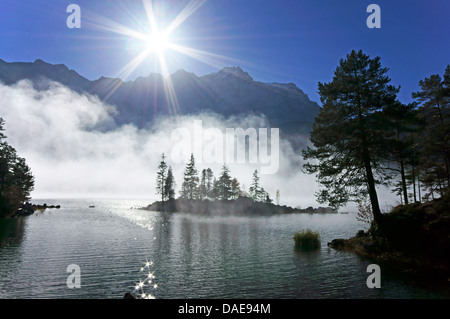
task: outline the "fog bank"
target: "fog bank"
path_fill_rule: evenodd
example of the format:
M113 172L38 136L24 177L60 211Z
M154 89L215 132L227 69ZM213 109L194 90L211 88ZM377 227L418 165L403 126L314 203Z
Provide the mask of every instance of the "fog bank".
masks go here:
M25 157L35 177L35 189L32 194L33 198L111 197L132 198L144 198L150 201L156 200L155 189L156 170L162 153L166 153L168 165L172 166L175 178L177 196L181 185L185 166L189 158L187 154L180 153L181 140L176 138L180 128L191 133L192 151L198 146L195 123L202 122L203 133L212 128L218 132L226 133L226 128L267 128L264 117L255 116L239 117L226 119L210 113L193 116L184 116L162 119L149 129L139 129L132 125L128 125L114 128L113 115L115 111L113 107L102 102L96 97L77 93L57 83L52 83L47 91L36 91L30 81L22 81L13 86L0 85L0 115L6 122L5 128L8 142L17 149L20 156ZM274 200L277 188L281 193L280 203L295 207L319 206L313 194L319 189L314 177L301 172L301 156L293 151L290 143L280 137L279 142L279 168L275 174L260 175L261 184ZM236 177L247 192L251 182L251 177L254 170L261 171L261 163L234 163L228 163L232 177ZM210 167L218 178L223 162L208 162L197 156L197 168L199 172L204 168ZM202 148L214 146L214 141L203 134Z

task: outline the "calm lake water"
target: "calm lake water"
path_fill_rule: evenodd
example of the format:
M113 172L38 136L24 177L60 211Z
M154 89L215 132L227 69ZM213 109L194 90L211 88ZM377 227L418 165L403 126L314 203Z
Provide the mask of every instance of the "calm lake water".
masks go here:
M153 262L151 269L156 277L157 289L143 288L158 298L274 298L450 298L448 288L432 286L400 276L381 267L381 289L370 289L366 286L368 260L363 260L351 253L342 253L329 248L325 244L335 238L348 238L364 227L351 214L319 215L300 214L268 217L198 217L186 214L164 214L137 210L130 208L146 206L149 202L128 200L35 200L34 203L61 204L61 209L48 210L28 217L12 220L0 220L0 298L122 298L125 293L132 290L140 280L144 280L147 270L140 272L147 260ZM293 234L308 228L319 232L322 240L322 249L311 253L299 253L294 250ZM66 282L68 277L67 267L72 264L79 265L81 272L81 288L68 289Z

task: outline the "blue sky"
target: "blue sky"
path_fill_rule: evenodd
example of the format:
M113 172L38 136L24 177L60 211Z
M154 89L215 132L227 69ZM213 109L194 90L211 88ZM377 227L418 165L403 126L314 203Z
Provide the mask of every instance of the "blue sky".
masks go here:
M181 68L199 75L208 74L226 66L240 66L258 81L269 82L293 82L308 94L312 100L319 101L316 83L330 81L339 60L353 49L361 49L372 57L380 56L383 66L390 68L389 75L394 85L401 85L399 99L404 102L411 102L411 92L418 90L418 81L432 74L443 74L446 65L450 63L449 31L450 27L450 0L419 1L343 0L208 0L183 22L172 34L171 38L175 43L215 54L214 58L209 57L206 63L172 51L166 51L167 65L171 73ZM141 0L111 0L107 1L89 0L11 0L1 0L0 5L0 58L8 62L31 62L38 58L54 64L62 63L92 81L102 76L115 77L140 51L135 39L125 35L99 29L96 22L100 16L132 29L143 31L148 29L146 14ZM189 2L181 0L163 1L154 1L155 14L161 29L168 25ZM150 55L129 75L128 80L159 71L156 55ZM381 7L381 29L369 29L366 25L366 7L373 2ZM81 7L81 29L69 29L66 25L67 14L66 9L71 2Z

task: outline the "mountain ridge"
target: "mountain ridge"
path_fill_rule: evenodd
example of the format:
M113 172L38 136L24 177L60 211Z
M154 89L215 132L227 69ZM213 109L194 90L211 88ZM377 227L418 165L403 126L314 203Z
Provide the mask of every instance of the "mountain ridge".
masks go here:
M207 75L198 76L181 68L169 76L171 80L178 104L178 109L174 110L171 106L171 102L164 91L164 80L162 75L157 73L151 73L126 82L119 78L101 77L95 80L89 80L63 64L51 64L37 58L34 62L6 62L0 58L0 81L7 85L11 85L23 79L31 80L37 89L46 89L48 85L48 80L58 82L79 93L87 93L96 95L103 101L116 106L118 111L115 120L118 125L133 123L139 127L144 127L150 124L159 116L171 115L175 112L184 115L198 114L204 111L211 111L227 117L237 115L256 114L264 115L273 127L277 126L287 131L308 132L319 109L318 104L310 100L308 96L293 83L269 83L254 81L252 77L239 66L225 67L218 71Z

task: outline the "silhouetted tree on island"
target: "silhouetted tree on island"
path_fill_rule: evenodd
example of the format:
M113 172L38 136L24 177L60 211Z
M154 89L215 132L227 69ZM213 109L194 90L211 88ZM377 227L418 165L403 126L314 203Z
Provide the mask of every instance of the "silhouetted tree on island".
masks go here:
M215 200L219 199L219 185L217 179L214 177L213 176L212 187L209 195L209 199L211 200Z
M273 201L270 197L269 193L265 192L264 191L265 195L264 202L268 204L271 204Z
M206 172L206 177L205 175L206 181L206 193L208 198L211 199L213 198L213 191L215 179L214 175L211 169L207 167Z
M236 199L241 196L243 196L242 189L241 191L240 184L236 178L233 178L231 182L231 197L232 199Z
M173 169L169 166L166 179L165 181L164 190L165 199L170 200L175 198L175 182L172 170Z
M167 168L167 164L165 160L166 158L164 152L161 156L161 161L158 167L156 182L156 193L160 195L161 195L161 202L163 203L167 197L166 196L166 188Z
M198 172L195 166L195 161L194 156L195 155L191 154L190 160L187 166L184 174L184 178L180 194L182 198L187 199L198 199L198 191L199 181Z
M15 212L24 202L29 200L31 191L34 189L34 178L31 171L24 158L18 156L15 149L6 142L6 137L4 134L4 120L0 117L0 216L7 216Z
M206 199L208 197L207 182L206 173L206 169L203 169L201 175L200 183L199 188L199 199L202 200Z
M258 171L256 170L255 170L252 176L252 180L251 185L249 188L249 192L251 197L254 201L259 201L260 197L261 190L259 185L259 181L260 179L258 175Z
M221 174L217 182L218 194L219 199L223 200L227 200L231 198L232 194L232 181L231 177L229 173L230 172L227 166L223 165Z
M203 200L206 199L216 199L218 195L214 195L213 189L214 187L215 179L212 170L209 168L202 170L200 182L199 187L199 199Z
M252 185L250 188L250 195L246 193L241 189L239 181L231 176L230 171L227 165L223 165L221 173L218 179L215 178L211 168L202 169L200 180L198 176L198 171L195 166L195 159L192 153L184 173L184 177L180 192L180 199L198 200L202 201L207 199L212 201L219 200L235 200L242 196L245 197L250 197L257 202L272 203L272 200L267 192L259 184L259 178L257 170L254 171ZM171 167L167 165L165 155L162 154L160 163L158 167L157 176L157 182L156 193L161 196L162 207L165 201L175 198L175 183L173 173Z

